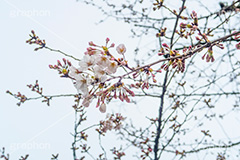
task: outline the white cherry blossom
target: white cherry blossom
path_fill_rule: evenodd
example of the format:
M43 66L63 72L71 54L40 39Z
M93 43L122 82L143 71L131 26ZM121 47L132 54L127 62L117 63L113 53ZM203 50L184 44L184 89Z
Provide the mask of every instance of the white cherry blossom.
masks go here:
M108 74L112 74L116 72L118 67L118 66L117 62L113 61L111 61L108 65L106 69L106 70Z
M105 56L101 56L97 58L96 61L97 65L104 69L107 67L108 67L108 66L110 62L110 60Z
M95 64L95 56L85 55L84 54L83 61L82 59L79 63L80 68L84 71L88 69L89 67L93 67Z
M118 45L116 49L119 54L124 54L126 52L126 48L124 44L119 44L121 45Z
M69 75L70 77L76 79L74 78L78 76L78 74L79 74L83 71L79 68L75 68L74 66L70 66L69 69Z
M101 82L105 81L107 79L106 72L106 71L97 65L96 64L93 68L94 72L94 77L96 78Z
M92 84L91 83L91 79L87 78L80 74L77 74L79 75L75 77L75 80L74 85L78 91L79 92L83 94L83 96L87 96L88 94L88 85Z

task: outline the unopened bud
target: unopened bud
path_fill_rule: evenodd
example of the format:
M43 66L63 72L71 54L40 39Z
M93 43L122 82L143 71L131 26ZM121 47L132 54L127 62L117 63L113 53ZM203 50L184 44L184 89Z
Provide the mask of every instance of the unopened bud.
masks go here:
M115 45L113 42L110 47L114 47Z
M61 66L62 68L62 65L60 61L58 59L57 62L58 66Z
M91 40L89 43L90 46L96 46Z
M170 47L165 43L163 43L162 46L168 48Z
M106 43L107 43L111 40L109 38L106 38Z
M63 61L66 66L66 61L68 61L64 58L63 57Z

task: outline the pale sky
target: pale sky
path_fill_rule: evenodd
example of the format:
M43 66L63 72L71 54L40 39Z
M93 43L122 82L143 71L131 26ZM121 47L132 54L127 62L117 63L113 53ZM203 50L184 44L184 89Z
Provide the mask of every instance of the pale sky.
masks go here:
M16 105L17 100L6 94L6 89L16 93L19 91L29 97L37 97L38 95L29 91L26 85L35 83L39 79L39 84L44 87L42 91L48 95L64 93L76 93L76 90L69 79L61 79L55 71L49 69L48 64L56 64L57 59L61 60L62 55L46 50L34 51L35 46L31 46L25 43L31 30L34 30L41 39L45 39L48 46L52 48L61 50L76 57L81 58L87 47L89 41L93 41L99 44L104 44L106 36L116 44L125 43L128 50L129 57L137 42L130 38L130 26L121 22L117 22L110 18L103 23L95 25L105 17L95 8L73 0L55 0L49 1L45 0L39 1L21 0L23 1L11 0L0 0L0 18L1 22L0 33L0 51L2 58L2 72L0 90L0 122L1 126L0 139L0 148L4 146L11 159L17 159L27 154L30 154L29 159L50 159L52 154L60 154L59 159L64 160L72 158L71 144L73 139L70 133L73 132L74 112L71 106L73 103L71 98L59 98L52 100L50 107L39 101L27 101L19 107ZM145 112L150 115L156 114L147 112L148 109L141 108L136 112L135 108L130 105L124 105L121 109L122 104L120 103L115 110L120 111L127 111L126 115L137 115L132 118L140 119L146 116ZM93 106L88 109L90 122L95 123L104 118L106 114L102 114ZM68 58L75 64L74 61ZM112 109L109 109L110 114Z

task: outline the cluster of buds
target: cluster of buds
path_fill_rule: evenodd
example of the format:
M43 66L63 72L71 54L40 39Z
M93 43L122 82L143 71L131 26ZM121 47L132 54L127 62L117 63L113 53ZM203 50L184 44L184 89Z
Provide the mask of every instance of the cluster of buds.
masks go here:
M98 100L96 108L97 107L101 106L99 108L101 112L105 112L106 110L106 105L104 101L105 101L105 99L109 101L113 98L117 99L117 98L124 102L124 100L129 103L130 103L130 98L129 100L128 94L132 96L133 98L135 95L133 91L132 91L124 85L125 84L119 81L108 88L104 90L102 90L96 93L97 97L98 95Z
M172 13L176 16L184 20L187 20L188 18L184 16L180 16L182 15L179 16L179 13L178 14L176 10L173 10ZM180 7L179 10L179 12L181 12L185 9L186 9L186 6L182 7L184 8Z
M151 68L147 66L148 67L141 68L137 73L136 71L133 75L134 80L137 77L141 75L142 78L144 74L146 77L143 81L142 79L140 83L132 84L131 83L131 87L137 88L148 89L149 87L149 79L152 78L153 83L156 83L157 81L155 78L156 75L152 72L155 71Z
M152 153L152 147L149 145L150 139L148 138L144 139L143 141L139 142L140 147L139 145L140 149L141 147L141 152L144 153L139 156L143 159L143 160L147 158L149 155L151 151Z
M8 90L5 92L7 93L19 100L20 101L16 104L19 106L27 100L27 97L19 92L16 94L14 94Z
M194 11L193 10L190 16L191 16L191 18L195 21L191 24L194 26L198 26L198 22L197 13Z
M115 147L112 149L111 148L112 153L117 157L114 157L115 160L119 159L120 160L124 155L125 157L125 153L120 150L122 150L121 147L118 151Z
M180 30L178 31L179 30L174 31L181 37L183 37L187 39L189 37L187 36L193 35L198 28L198 22L197 13L194 11L192 11L191 15L190 15L193 20L193 22L191 24L183 23L184 22L180 23L179 27L180 25ZM186 31L186 29L190 29L190 31Z
M163 4L163 1L165 0L156 0L156 2L152 4L154 5L153 9L154 11L161 8Z
M87 139L88 135L84 132L80 132L80 138L86 141L87 141Z
M175 116L168 120L171 122L176 121L176 120L178 116L177 115Z
M43 91L43 88L39 86L38 80L37 79L34 85L32 84L27 85L27 87L31 89L31 91L35 92L41 95L42 95Z
M214 62L215 58L214 60L212 47L213 46L209 47L207 53L204 54L202 58L204 61L205 55L206 57L206 62L211 62L209 61Z
M98 129L95 130L101 135L105 135L105 133L109 130L111 131L112 129L119 130L121 129L122 125L122 121L126 119L127 118L125 118L120 114L112 114L109 116L108 114L106 120L102 121L100 121L100 125Z
M183 37L187 39L190 34L191 36L191 33L187 32L186 31L187 26L189 28L193 27L189 24L186 24L182 22L181 24L180 22L180 30L178 31L179 30L174 31L181 37Z
M156 37L164 37L165 35L165 33L167 29L166 27L164 28L162 28L159 33L156 34Z
M80 145L81 151L81 153L87 153L89 150L91 148L86 145L88 144L82 144ZM76 149L77 149L77 148L76 147Z
M40 47L33 49L36 51L45 47L46 47L46 43L45 40L43 40L39 39L38 35L37 37L34 31L32 30L30 35L29 33L30 39L25 42L31 44L35 44L39 46L40 46Z
M185 156L185 150L184 150L181 152L177 150L176 149L175 154L178 155Z
M57 61L57 65L49 65L49 68L52 69L57 70L58 72L61 76L62 77L69 77L69 69L71 66L71 62L67 60L64 58L63 59L63 65L60 61L60 60Z
M171 109L175 109L174 110L178 108L179 106L180 108L180 101L177 101Z
M206 56L206 62L214 62L215 60L213 54L213 46L216 46L221 49L225 49L224 48L223 44L219 43L213 43L215 44L210 43L210 41L206 38L208 37L204 38L207 40L207 45L208 43L207 48L208 46L208 50L202 57L203 61L204 60Z
M43 95L43 88L39 86L38 81L37 79L35 83L36 84L30 84L26 86L30 89L32 89L30 90L38 94L44 99L41 101L47 103L48 106L50 106L50 101L52 97L51 96L47 96ZM24 95L19 92L16 94L14 94L8 90L5 92L7 93L19 100L20 101L16 104L19 106L26 101L29 100L34 99L32 98L28 98Z
M177 131L177 128L178 130L181 126L181 124L175 124L175 123L171 126L169 127L175 131Z
M202 133L206 136L212 137L211 136L209 133L209 130L205 131L206 130L201 130Z
M183 72L185 69L185 58L183 57L181 58L177 58L169 60L169 61L161 66L164 70L168 70L170 65L172 65L173 68L176 68L177 66L177 71ZM159 56L163 55L165 58L178 56L180 55L178 51L176 50L169 49L171 48L165 43L161 45L164 47L161 48L160 53L158 53Z
M81 99L81 95L78 94L74 95L75 100L74 98L74 101L75 105L74 103L72 107L78 112L83 112L84 110L84 108L81 104L79 107L79 104ZM85 120L86 120L86 119L82 117L82 121Z
M36 80L35 84L30 84L26 86L31 89L31 91L35 92L44 98L42 101L43 102L47 103L48 106L50 106L50 103L51 97L44 96L43 93L43 88L39 86L38 80Z
M149 145L146 149L142 149L141 152L144 153L139 156L143 159L141 160L143 160L147 158L152 151L152 149Z

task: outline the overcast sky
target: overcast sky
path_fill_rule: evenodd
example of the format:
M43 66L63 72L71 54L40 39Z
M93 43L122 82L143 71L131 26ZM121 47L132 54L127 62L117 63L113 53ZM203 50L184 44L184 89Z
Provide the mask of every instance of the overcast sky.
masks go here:
M1 71L0 100L0 122L1 126L0 139L0 147L5 147L7 153L10 153L11 159L16 159L25 154L30 154L30 159L50 159L51 154L60 153L60 160L70 159L72 157L71 144L73 139L70 134L73 130L74 112L71 106L73 104L71 98L61 98L53 100L50 107L38 101L25 102L21 107L16 106L17 101L12 97L6 94L6 89L16 93L19 91L28 97L36 97L38 96L30 91L25 85L32 84L38 79L40 86L44 87L43 91L46 95L65 93L77 93L70 80L60 78L56 72L48 68L48 64L56 64L57 60L63 57L57 53L51 52L46 50L34 51L35 47L25 43L31 30L34 30L41 39L45 39L48 46L52 48L61 50L76 57L82 57L87 47L89 41L93 41L99 44L104 44L107 36L116 44L125 43L129 51L133 50L136 42L130 39L130 26L126 24L118 22L112 19L107 19L105 23L97 24L104 17L101 12L94 8L78 2L74 0L54 0L50 1L46 0L37 1L23 0L19 1L15 0L0 0L0 18L1 22L0 31L0 50L2 65ZM105 114L101 114L94 106L88 109L90 121L94 122L105 117ZM146 111L139 109L139 116L134 117L137 119L145 116ZM131 115L135 115L136 110L128 107L127 114ZM120 110L127 108L117 108Z

